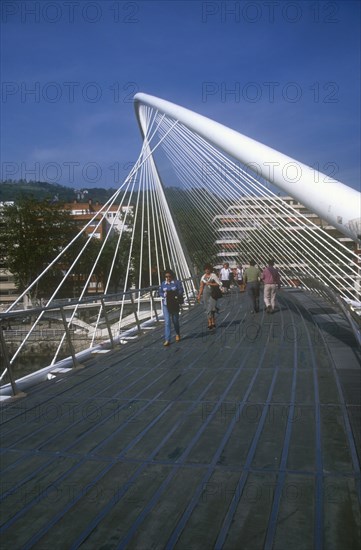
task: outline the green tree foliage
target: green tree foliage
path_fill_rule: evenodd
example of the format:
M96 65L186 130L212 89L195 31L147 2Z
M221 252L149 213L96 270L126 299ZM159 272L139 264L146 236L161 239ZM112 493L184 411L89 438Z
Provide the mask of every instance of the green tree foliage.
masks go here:
M23 197L17 204L4 206L1 217L0 230L0 262L13 273L17 287L21 293L29 286L74 238L79 233L79 225L72 217L69 211L62 209L60 203L54 204L45 201L39 202L32 198ZM39 298L49 298L55 289L60 285L57 297L78 297L90 274L92 274L91 282L96 282L95 292L102 292L106 286L109 293L123 290L128 260L130 238L126 233L122 235L120 247L118 244L118 234L115 230L104 242L84 234L79 236L31 290L29 297L34 301ZM64 274L68 275L64 281Z
M12 180L0 181L0 201L17 201L23 197L33 198L40 202L46 200L60 203L71 202L75 200L87 202L90 199L94 202L105 203L114 194L115 189L111 188L107 189L94 187L87 189L75 189L59 184L40 181L31 181L23 180Z
M191 264L201 271L206 263L217 263L217 249L215 244L217 237L216 228L207 208L207 202L212 203L212 198L208 191L204 189L195 189L187 191L174 187L166 189L166 196L173 214L182 243L189 256Z
M74 189L57 184L53 184L45 182L35 181L18 180L16 181L9 180L5 181L0 181L0 201L17 201L23 197L33 198L39 201L47 200L65 202L72 202L75 197Z
M74 282L74 295L78 295L90 273L92 273L92 279L96 284L95 293L101 292L107 288L107 293L115 293L124 289L128 259L130 241L130 237L126 234L122 233L120 246L118 246L119 235L115 230L113 234L109 235L105 242L95 238L91 238L87 244L84 252L75 266L72 271L72 278ZM85 243L84 238L78 246L83 246Z
M132 263L130 271L130 277L128 287L130 286L130 283L134 283L136 287L145 288L155 284L158 279L157 255L156 246L158 250L158 254L161 247L159 242L156 243L154 236L154 231L152 227L149 228L150 230L142 228L141 222L139 219L135 221L135 229L133 238L132 255ZM164 269L168 266L160 266L160 270ZM163 247L166 245L163 237ZM151 281L150 270L152 275L152 279Z
M2 256L0 260L13 274L19 291L26 289L63 249L77 233L78 229L68 212L59 209L59 204L55 205L45 201L39 202L32 198L21 198L17 204L4 206L1 217L0 230L0 240L2 244L0 252ZM62 258L61 262L56 263L31 291L31 299L49 295L62 276L62 271L68 259Z
M121 237L120 245L118 248L118 233L116 232L109 237L105 245L102 253L98 270L103 286L105 285L111 270L110 282L108 288L108 292L117 292L124 289L130 244L130 238L127 233L123 233Z

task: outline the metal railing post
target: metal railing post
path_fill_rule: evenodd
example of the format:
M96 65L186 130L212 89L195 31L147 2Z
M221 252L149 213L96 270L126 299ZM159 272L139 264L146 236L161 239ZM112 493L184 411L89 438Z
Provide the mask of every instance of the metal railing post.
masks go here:
M17 396L25 396L26 394L18 390L13 375L12 370L12 366L10 362L9 356L6 343L1 325L0 326L0 341L3 355L5 364L5 370L7 370L14 397Z
M139 319L136 311L136 307L132 291L130 294L130 297L133 308L133 311L136 322L138 328L138 332L141 332L141 329Z
M80 366L76 358L75 353L73 346L69 329L66 318L66 317L63 306L62 308L61 306L60 311L61 315L66 335L67 342L69 347L72 358L73 366L75 368Z
M155 304L153 293L153 292L154 291L150 290L151 301L153 310L156 318L156 321L159 322L159 319Z
M113 350L114 346L114 342L112 333L106 310L105 305L104 298L101 298L101 302L105 320L111 344L111 347Z

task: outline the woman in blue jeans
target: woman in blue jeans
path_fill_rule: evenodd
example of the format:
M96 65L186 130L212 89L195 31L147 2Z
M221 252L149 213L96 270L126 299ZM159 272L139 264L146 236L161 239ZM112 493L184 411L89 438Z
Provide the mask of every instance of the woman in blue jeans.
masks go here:
M176 335L176 342L180 341L179 309L180 303L183 303L183 287L181 281L177 280L174 274L171 270L167 270L165 274L165 279L161 284L159 290L159 294L163 299L162 303L165 326L165 337L164 346L169 346L171 338L171 324L173 324Z

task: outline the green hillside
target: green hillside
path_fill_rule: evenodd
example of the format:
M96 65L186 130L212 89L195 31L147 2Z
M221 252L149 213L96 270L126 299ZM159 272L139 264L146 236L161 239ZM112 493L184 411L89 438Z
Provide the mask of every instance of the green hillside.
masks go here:
M0 202L15 201L21 196L31 196L37 200L46 200L64 202L72 202L75 200L86 202L91 199L100 203L105 203L114 193L115 189L92 188L90 189L75 189L58 184L54 184L46 182L20 180L16 181L12 180L10 181L0 181Z

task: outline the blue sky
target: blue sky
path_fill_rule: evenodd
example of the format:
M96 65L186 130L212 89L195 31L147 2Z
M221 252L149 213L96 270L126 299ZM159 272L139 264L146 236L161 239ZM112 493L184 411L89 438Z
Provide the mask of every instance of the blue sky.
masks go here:
M115 187L123 180L140 151L141 141L132 103L133 93L140 91L158 96L198 112L322 171L357 189L360 181L360 2L350 0L333 2L301 1L126 1L2 1L2 36L1 159L2 179L40 179L80 188Z

